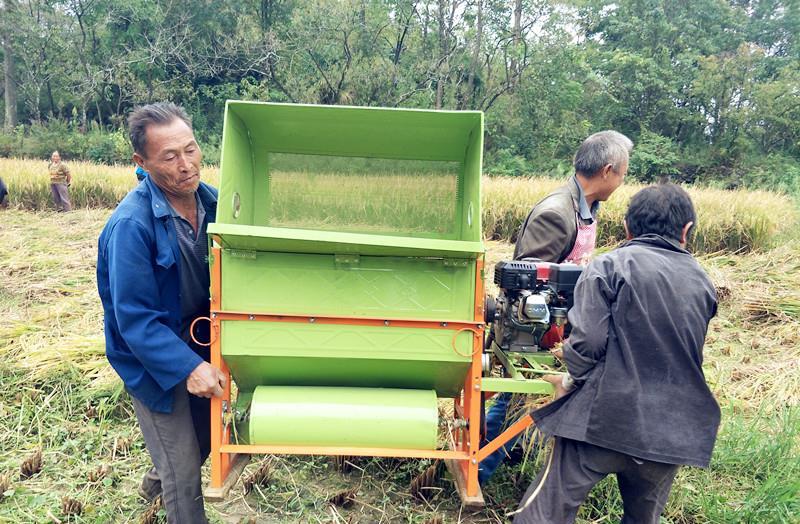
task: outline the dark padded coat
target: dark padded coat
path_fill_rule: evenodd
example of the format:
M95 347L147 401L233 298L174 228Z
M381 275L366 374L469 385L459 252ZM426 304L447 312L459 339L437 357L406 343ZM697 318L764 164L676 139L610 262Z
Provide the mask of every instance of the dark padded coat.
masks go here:
M563 349L564 360L578 387L564 397L534 412L533 417L543 433L585 442L647 460L665 463L706 467L709 463L720 419L720 410L706 382L702 368L702 351L709 321L716 314L717 302L715 290L708 276L693 257L675 243L657 235L644 235L591 262L580 278L575 291L575 304L568 314L573 330Z

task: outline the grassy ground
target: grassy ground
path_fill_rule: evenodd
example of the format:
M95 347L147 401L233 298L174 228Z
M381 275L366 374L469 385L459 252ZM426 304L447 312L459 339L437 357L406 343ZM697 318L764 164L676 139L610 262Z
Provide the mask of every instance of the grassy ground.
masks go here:
M296 166L296 162L285 161L273 167L271 212L274 225L367 230L410 230L447 234L453 222L455 182L451 162L444 166L426 166L418 162L409 166L413 171L391 170L385 163L354 162L347 166L353 172L341 177L343 167L337 164L325 171L321 165L307 161L308 169ZM794 202L789 197L762 191L728 191L706 188L689 188L700 216L692 243L696 253L714 253L720 251L744 252L769 249L793 231L798 215ZM487 178L482 181L483 232L487 239L511 241L531 206L563 182L544 177ZM134 168L127 166L103 166L90 163L77 162L69 164L74 176L70 194L76 208L114 207L135 184ZM12 207L33 210L46 210L52 208L46 162L0 158L0 175L9 186ZM622 223L628 200L642 185L626 184L601 209L599 242L610 246L625 238ZM203 169L203 178L215 186L218 179L218 169L210 166ZM311 210L302 217L296 215L297 209ZM428 173L409 177L409 172Z
M61 214L12 210L0 213L0 313L3 319L0 332L0 522L140 522L148 508L134 494L148 461L128 398L104 359L101 311L94 284L95 242L109 211L101 209ZM745 256L722 254L702 258L722 297L720 313L712 325L706 352L706 374L724 410L721 432L710 470L685 469L679 475L664 518L671 523L800 523L800 309L800 245L789 241L774 250ZM427 501L412 497L410 481L430 464L422 460L358 459L342 468L326 457L268 457L267 478L246 495L240 483L226 502L207 506L213 522L414 522L448 522L500 523L515 506L537 465L501 469L486 491L488 507L480 512L463 512L449 482L438 482ZM580 523L618 522L620 505L613 480L596 487L581 514ZM42 450L42 469L28 478L20 478L24 461L38 450ZM490 264L508 257L512 248L509 243L488 242ZM263 466L258 463L248 466L246 478ZM80 504L81 515L68 517Z

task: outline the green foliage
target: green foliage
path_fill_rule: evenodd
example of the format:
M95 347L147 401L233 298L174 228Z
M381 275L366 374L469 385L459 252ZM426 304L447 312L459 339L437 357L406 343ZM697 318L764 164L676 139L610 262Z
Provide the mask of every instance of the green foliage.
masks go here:
M778 413L759 413L750 419L728 410L723 414L723 423L716 445L710 468L706 470L684 470L679 477L671 497L671 501L703 516L711 522L739 522L778 523L791 522L800 512L800 457L797 443L800 438L800 411L796 407L783 410Z
M677 148L673 141L667 138L645 130L641 135L630 158L629 173L634 179L646 183L651 183L658 180L667 180L680 173L676 166L679 159Z
M224 2L190 0L183 3L97 0L67 10L61 3L18 0L0 6L0 32L8 43L0 53L15 63L18 78L14 109L25 130L0 133L0 155L41 157L57 147L75 158L127 163L129 153L119 139L127 113L138 104L168 99L184 105L193 117L197 137L204 145L206 161L217 162L224 104L227 99L485 111L486 172L505 175L562 170L583 138L593 131L612 128L628 134L638 146L630 173L642 181L670 178L736 187L761 183L796 191L792 177L800 160L800 2L782 0L643 0L550 2L541 0L384 2L287 0ZM107 141L102 132L120 133Z
M130 144L123 130L120 129L108 134L104 133L92 133L87 137L85 158L92 161L102 163L109 164L130 162L132 151Z
M743 177L743 184L752 187L762 187L771 190L800 196L800 165L795 158L775 154L766 157L748 167Z
M533 171L532 166L528 163L524 157L513 153L508 149L503 148L490 153L485 159L485 165L484 170L488 175L509 176L519 176L529 174Z
M132 151L125 131L121 128L110 132L94 127L86 132L82 132L71 125L59 120L52 120L45 124L36 124L28 126L19 126L14 134L0 134L0 157L17 157L47 159L56 149L65 160L79 159L108 164L121 163L130 163Z

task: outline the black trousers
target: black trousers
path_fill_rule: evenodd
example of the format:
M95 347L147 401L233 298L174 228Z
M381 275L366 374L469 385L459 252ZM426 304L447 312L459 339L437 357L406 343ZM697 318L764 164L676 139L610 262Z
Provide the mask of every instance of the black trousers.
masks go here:
M185 381L175 387L173 411L168 414L152 411L133 396L133 404L146 446L154 465L152 469L146 473L142 482L142 493L152 499L161 493L169 524L201 524L206 522L201 486L201 467L210 453L210 401L187 393Z
M657 524L666 502L679 466L643 460L621 453L582 442L556 437L552 454L525 494L513 522L517 524L569 524L574 522L580 505L594 486L609 474L616 474L625 512L621 524Z

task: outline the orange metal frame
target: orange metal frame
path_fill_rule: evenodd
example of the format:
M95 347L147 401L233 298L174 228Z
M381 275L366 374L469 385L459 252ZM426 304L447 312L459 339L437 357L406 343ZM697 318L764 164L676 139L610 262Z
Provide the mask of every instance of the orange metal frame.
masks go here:
M221 287L222 277L222 248L215 244L212 248L211 281L211 364L220 369L228 378L222 397L211 398L211 488L222 488L230 473L235 454L271 454L330 455L452 459L458 462L459 484L465 487L466 497L475 497L478 493L478 468L481 461L532 424L533 420L527 414L481 449L481 414L483 391L481 386L484 325L483 297L484 293L483 259L476 260L475 304L473 322L339 317L335 316L309 316L264 314L224 311L222 307ZM454 449L446 450L301 446L267 445L239 445L231 443L231 426L234 422L228 414L232 412L231 397L231 377L221 353L221 330L223 320L271 321L359 325L375 325L401 327L419 327L451 330L455 333L469 329L473 335L473 348L471 365L465 379L463 392L455 401L455 416L467 421L462 428L452 429L448 439Z

